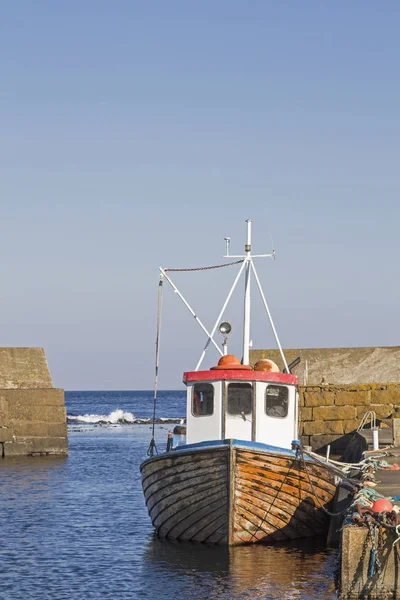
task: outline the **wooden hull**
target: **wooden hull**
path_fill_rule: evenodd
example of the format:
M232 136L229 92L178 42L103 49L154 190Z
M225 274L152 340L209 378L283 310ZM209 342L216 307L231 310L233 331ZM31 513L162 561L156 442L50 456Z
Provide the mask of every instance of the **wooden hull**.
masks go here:
M148 511L158 535L172 539L229 545L257 543L271 543L327 533L329 521L320 504L329 510L336 488L334 477L329 469L308 460L304 462L291 451L258 444L233 440L195 444L148 459L141 465L142 483Z

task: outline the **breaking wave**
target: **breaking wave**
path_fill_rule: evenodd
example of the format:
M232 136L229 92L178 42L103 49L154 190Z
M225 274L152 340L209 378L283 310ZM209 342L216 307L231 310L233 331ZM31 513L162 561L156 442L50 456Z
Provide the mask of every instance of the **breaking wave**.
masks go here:
M132 413L123 411L122 409L117 409L106 415L89 414L81 415L73 416L75 415L67 415L68 421L73 422L80 422L94 424L94 423L105 424L130 423L135 423L135 417Z
M81 415L67 415L67 422L71 424L74 423L100 424L147 424L152 422L152 418L136 418L134 414L129 412L124 411L121 409L117 409L106 415L89 414ZM180 418L170 418L156 418L155 423L180 423L184 420Z

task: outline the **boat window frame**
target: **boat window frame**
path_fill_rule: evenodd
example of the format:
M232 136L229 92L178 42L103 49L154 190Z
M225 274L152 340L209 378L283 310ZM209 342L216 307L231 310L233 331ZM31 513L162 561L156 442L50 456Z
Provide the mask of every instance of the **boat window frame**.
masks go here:
M214 415L215 407L215 401L214 403L215 395L215 388L213 384L209 382L197 382L192 386L191 393L191 413L195 418L204 417L209 417ZM195 393L195 388L200 387L204 387L207 386L211 387L212 391L212 412L203 413L195 412L194 409Z
M226 415L233 417L239 417L244 415L246 417L253 416L254 412L255 404L255 387L254 382L246 381L228 381L226 387ZM239 412L230 412L229 407L229 390L230 386L235 386L233 385L244 386L248 386L251 392L250 403L250 411L248 412L243 411Z
M288 418L289 410L289 399L290 395L288 386L284 385L278 384L273 383L266 386L264 397L264 412L266 416L270 418L282 420ZM286 402L286 413L283 415L274 414L270 414L267 409L267 404L268 390L271 388L278 388L281 390L285 390L286 398L283 399L283 403Z

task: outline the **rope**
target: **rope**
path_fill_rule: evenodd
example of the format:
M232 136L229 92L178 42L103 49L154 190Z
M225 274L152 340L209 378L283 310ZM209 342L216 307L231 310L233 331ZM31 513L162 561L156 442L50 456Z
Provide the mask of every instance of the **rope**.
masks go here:
M211 266L192 268L167 268L163 269L165 273L166 272L168 271L173 272L185 272L202 271L223 268L229 266L240 264L244 262L244 260L238 260L238 261Z
M154 438L153 436L149 444L149 446L147 452L147 456L151 457L154 455L154 451L155 449L155 453L158 454L158 451L155 442Z
M155 429L156 407L158 384L159 356L160 340L161 326L162 308L163 286L163 277L161 274L160 277L158 287L158 300L157 323L156 348L155 369L155 381L154 388L153 407L152 430L152 438L148 448L147 455L151 457L154 455L154 450L157 455L158 453L157 446L156 446L154 437L155 435Z
M335 474L340 474L343 480L347 481L354 489L356 486L355 480L350 479L336 468L332 468L322 461L317 460L312 454L314 453L303 453L301 446L297 446L297 450L300 454L301 460L311 488L314 495L317 500L320 507L325 513L331 517L335 516L339 516L345 513L348 509L348 506L339 512L333 513L327 510L323 505L314 487L309 474L303 454L307 454L316 463L324 467L328 466L328 470ZM256 530L252 535L252 540L262 527L284 484L290 473L291 468L293 467L294 461L292 462L287 475L283 480L274 497L269 507L265 512L264 516L261 521Z
M304 455L306 455L310 458L316 463L332 472L335 475L339 477L344 480L348 481L353 486L359 483L356 479L348 477L345 473L344 467L341 469L335 466L342 464L347 466L346 463L340 463L337 461L333 461L329 460L329 462L322 460L320 456L315 453L311 452L305 451L301 448L301 456L304 461Z
M334 513L329 511L323 506L322 502L317 493L311 480L311 478L307 468L305 458L304 460L304 455L303 451L301 447L299 447L300 456L303 463L304 469L308 479L311 488L314 495L317 500L320 507L325 513L331 517L335 516L339 516L345 513L349 509L346 508L338 512ZM347 481L350 485L354 486L354 482L348 478L344 476L343 479ZM318 463L320 461L314 461Z

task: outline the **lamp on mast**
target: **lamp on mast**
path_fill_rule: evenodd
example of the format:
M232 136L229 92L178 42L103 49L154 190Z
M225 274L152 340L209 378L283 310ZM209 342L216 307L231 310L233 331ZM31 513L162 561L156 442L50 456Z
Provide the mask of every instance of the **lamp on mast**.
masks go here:
M222 334L224 339L223 344L223 355L227 355L228 352L227 347L227 338L228 336L231 332L232 328L231 324L227 321L225 321L220 323L219 328L218 328L220 333Z

